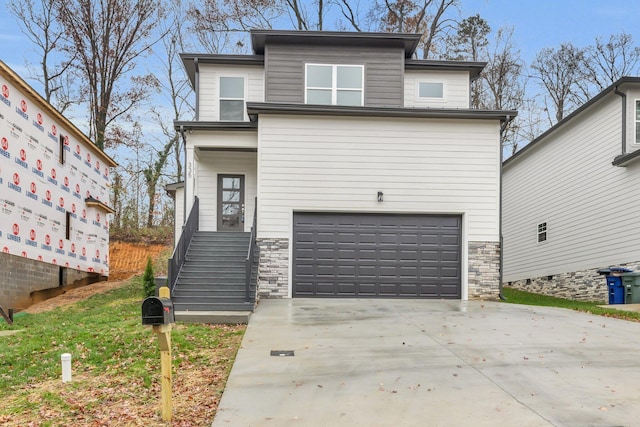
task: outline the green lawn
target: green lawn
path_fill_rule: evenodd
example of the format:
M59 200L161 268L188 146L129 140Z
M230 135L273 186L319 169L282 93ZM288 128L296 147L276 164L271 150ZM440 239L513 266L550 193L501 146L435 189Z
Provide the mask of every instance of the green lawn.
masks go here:
M640 321L640 313L632 312L600 307L604 303L600 302L586 302L576 301L560 298L531 293L508 287L503 287L503 295L508 303L539 306L546 306L564 308L610 317L614 317L629 320Z
M143 406L156 401L159 378L160 355L157 340L150 327L141 326L142 283L139 277L123 287L56 310L37 314L17 314L11 327L0 319L0 330L20 330L15 335L0 336L0 425L9 420L17 421L17 425L25 425L41 416L44 404L52 414L53 425L65 425L61 414L89 416L96 399L88 395L86 403L78 403L78 397L87 394L99 384L113 384L105 388L104 394L129 405L128 411L137 404ZM209 387L210 400L208 404L214 411L245 329L245 326L216 326L200 324L177 324L172 332L173 372L184 384L179 386L189 390L189 381L197 381L204 371L212 373L204 386ZM60 356L64 353L71 353L74 382L66 385L61 384L61 369ZM93 420L100 420L99 415L94 415Z

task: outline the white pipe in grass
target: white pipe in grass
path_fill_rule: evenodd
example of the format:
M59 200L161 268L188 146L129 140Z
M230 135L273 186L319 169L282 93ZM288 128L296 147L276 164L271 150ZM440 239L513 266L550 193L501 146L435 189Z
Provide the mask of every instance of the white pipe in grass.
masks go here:
M62 382L64 383L71 382L72 378L71 365L71 354L67 353L65 353L61 355L62 368Z

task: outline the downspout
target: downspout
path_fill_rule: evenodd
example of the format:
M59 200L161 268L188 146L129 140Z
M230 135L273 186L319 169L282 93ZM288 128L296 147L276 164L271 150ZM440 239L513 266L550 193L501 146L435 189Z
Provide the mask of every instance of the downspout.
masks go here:
M199 70L199 66L198 57L194 58L195 74L195 114L195 120L199 122ZM185 159L186 161L186 156Z
M503 167L503 154L502 137L507 125L511 120L511 115L506 115L505 119L500 128L500 158L499 181L499 247L500 251L499 264L499 296L500 300L507 301L503 294L503 242L502 225L503 221L502 216L503 194L503 175L502 171Z
M622 137L622 147L621 154L624 155L626 154L626 134L627 128L626 130L627 114L627 104L626 99L627 97L625 93L618 90L618 85L614 89L614 93L622 97L622 133L621 131Z

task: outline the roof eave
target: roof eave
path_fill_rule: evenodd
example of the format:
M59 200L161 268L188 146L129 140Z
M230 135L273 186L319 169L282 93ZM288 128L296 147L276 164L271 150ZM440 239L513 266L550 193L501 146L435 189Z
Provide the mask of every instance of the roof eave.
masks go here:
M520 158L534 147L536 146L548 136L553 133L594 104L602 99L609 94L612 93L622 85L625 84L640 84L640 77L622 77L605 89L567 116L543 133L529 143L520 150L503 162L503 166L505 167L509 165L517 159Z
M205 130L210 131L214 130L221 131L257 131L257 123L250 121L237 121L231 122L209 121L174 121L174 129L177 131L186 131Z
M516 110L486 110L464 109L434 109L391 107L354 107L299 104L265 103L247 102L247 111L251 119L255 121L260 114L316 115L335 116L382 117L429 118L466 119L476 119L510 121L518 114Z
M114 167L118 166L117 162L102 150L74 124L48 102L24 80L6 64L0 60L0 73L5 76L10 82L24 92L28 98L37 103L46 113L50 115L53 120L61 123L67 130L88 147L94 149L98 156L110 167Z
M89 197L84 200L87 207L95 207L100 209L110 214L115 214L116 212L114 209L99 200L96 199L92 197Z
M276 42L281 41L289 43L308 43L322 41L330 42L330 40L339 41L352 40L360 43L373 45L380 44L387 44L396 42L401 43L404 49L406 58L410 58L415 51L421 38L421 34L417 33L395 33L373 32L350 32L328 31L307 31L285 30L251 30L251 40L254 53L260 55L264 54L265 44L268 42Z
M447 61L431 60L425 60L407 59L405 62L405 70L424 70L459 71L468 71L472 80L477 79L486 66L486 62Z

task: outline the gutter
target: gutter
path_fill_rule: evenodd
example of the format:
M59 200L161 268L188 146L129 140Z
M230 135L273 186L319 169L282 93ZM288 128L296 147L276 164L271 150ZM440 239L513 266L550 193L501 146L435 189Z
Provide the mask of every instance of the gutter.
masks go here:
M503 301L507 300L503 293L503 235L502 231L503 227L503 208L502 210L503 202L503 154L502 137L507 125L514 118L507 114L500 128L500 158L499 181L499 207L498 211L499 217L499 247L500 251L499 264L499 299Z
M623 92L619 91L617 84L614 88L614 94L621 96L622 102L622 147L621 154L623 157L626 153L626 134L627 128L626 130L627 114L627 95Z

